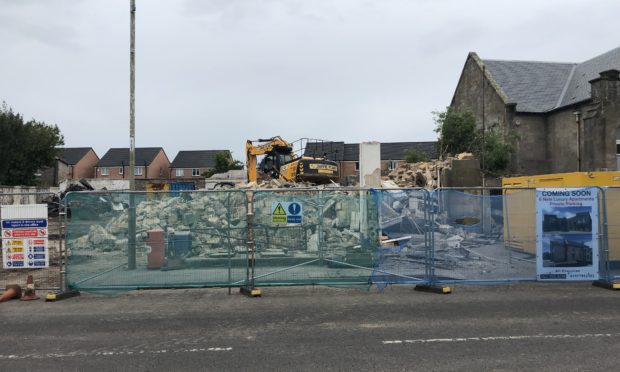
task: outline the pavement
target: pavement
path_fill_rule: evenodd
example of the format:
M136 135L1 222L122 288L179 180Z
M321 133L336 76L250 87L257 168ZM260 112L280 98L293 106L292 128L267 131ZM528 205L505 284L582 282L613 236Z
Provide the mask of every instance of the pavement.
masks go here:
M533 283L496 286L459 286L449 295L415 292L411 286L391 286L380 292L375 288L280 287L263 288L263 298L246 298L235 292L231 295L224 289L161 290L135 291L105 296L90 294L53 303L12 301L0 304L0 371L222 371L226 370L289 371L408 371L412 370L469 371L555 370L568 371L616 370L620 364L620 293L594 287L589 284L565 284Z

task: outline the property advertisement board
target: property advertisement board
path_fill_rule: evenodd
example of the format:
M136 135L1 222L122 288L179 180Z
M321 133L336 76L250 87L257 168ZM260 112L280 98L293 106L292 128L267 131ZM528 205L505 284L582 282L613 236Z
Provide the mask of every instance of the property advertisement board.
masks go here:
M591 281L599 279L599 256L598 223L599 219L598 204L598 189L593 187L584 188L547 188L537 189L536 196L536 209L537 279L543 281L549 280L558 281Z

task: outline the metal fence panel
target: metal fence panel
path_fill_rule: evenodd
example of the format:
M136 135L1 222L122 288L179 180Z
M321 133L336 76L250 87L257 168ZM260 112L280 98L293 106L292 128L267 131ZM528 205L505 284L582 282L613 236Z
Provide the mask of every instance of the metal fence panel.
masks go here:
M253 225L256 250L255 281L256 285L318 284L351 285L368 284L373 270L373 255L378 243L378 222L376 206L373 197L365 190L346 191L342 190L261 190L254 193L253 204L254 216ZM290 220L291 214L296 217L295 207L302 219Z
M608 253L607 258L607 263L605 267L606 273L606 279L611 281L616 279L620 279L620 213L617 212L620 211L620 188L614 187L605 188L605 200L606 224L602 227L606 229L607 237L606 241Z
M430 280L430 262L432 251L431 231L429 221L431 211L429 193L426 189L396 189L392 190L374 190L379 213L379 223L382 235L382 241L375 253L374 262L373 283L379 286L390 284L427 284Z
M10 269L5 269L5 264L3 260L2 250L7 250L11 247L6 247L6 241L0 244L0 286L3 290L7 284L17 284L24 287L26 283L28 275L32 275L33 277L36 289L47 290L60 290L63 285L62 278L64 250L63 227L65 222L64 215L56 194L52 193L0 193L0 206L16 206L32 204L49 204L47 209L48 215L47 239L49 259L49 266L44 268ZM0 219L2 219L1 211L0 207Z
M172 193L158 192L133 192L136 205L136 269L129 269L128 216L129 192L83 192L66 194L65 202L70 211L70 220L67 231L67 245L70 250L68 274L68 284L74 288L88 290L123 290L139 288L225 286L245 280L245 271L247 197L243 191L189 191ZM157 235L157 230L161 230L161 235Z
M497 195L488 195L489 190L457 189L438 189L431 194L431 203L436 206L436 214L431 216L434 244L432 266L432 281L439 283L470 282L508 282L536 280L536 232L535 228L536 200L535 190L526 190L503 194L501 189L496 191Z

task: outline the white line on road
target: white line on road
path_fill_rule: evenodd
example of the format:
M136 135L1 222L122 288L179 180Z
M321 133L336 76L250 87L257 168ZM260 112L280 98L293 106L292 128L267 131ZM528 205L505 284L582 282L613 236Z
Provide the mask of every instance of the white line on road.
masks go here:
M590 334L567 334L545 335L526 335L504 336L473 337L455 338L439 338L417 339L393 340L385 340L381 342L384 344L405 344L442 343L480 341L494 341L540 339L574 339L589 338L616 337L620 336L620 333L592 333Z
M233 347L211 347L207 348L177 349L144 350L107 351L76 351L61 353L35 353L16 355L17 354L5 355L0 354L0 360L39 359L65 358L74 357L110 356L116 356L140 354L153 354L176 353L216 352L224 352L231 351Z

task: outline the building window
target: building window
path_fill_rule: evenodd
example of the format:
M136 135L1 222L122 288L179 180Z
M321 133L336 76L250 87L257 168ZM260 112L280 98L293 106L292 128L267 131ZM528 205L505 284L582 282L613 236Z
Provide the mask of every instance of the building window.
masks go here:
M109 176L109 168L105 167L101 168L100 167L101 173L101 175L104 176Z
M124 171L124 167L119 167L118 171L119 175L123 175Z
M137 176L141 176L143 173L143 167L135 167L134 170L134 175Z
M360 166L359 161L356 161L355 164L355 171L359 171Z
M192 171L192 176L200 176L200 170L197 168L193 168Z
M184 175L184 169L176 169L176 176L179 177L183 177Z
M390 160L388 166L388 168L390 171L396 169L398 165L398 161L392 160Z

